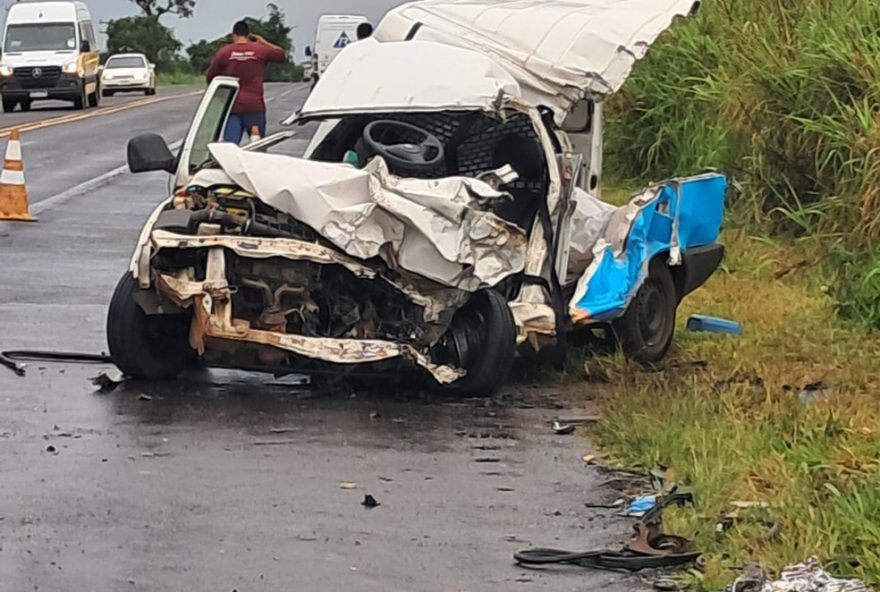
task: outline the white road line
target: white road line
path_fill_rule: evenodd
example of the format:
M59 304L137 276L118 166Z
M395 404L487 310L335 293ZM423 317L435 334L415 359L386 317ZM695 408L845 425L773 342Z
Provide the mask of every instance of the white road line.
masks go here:
M115 178L127 172L129 166L126 164L110 171L79 184L63 192L31 205L30 210L33 215L38 215L46 211L64 203L75 197L95 190L105 185ZM174 151L178 149L182 143L181 139L170 146L170 150Z

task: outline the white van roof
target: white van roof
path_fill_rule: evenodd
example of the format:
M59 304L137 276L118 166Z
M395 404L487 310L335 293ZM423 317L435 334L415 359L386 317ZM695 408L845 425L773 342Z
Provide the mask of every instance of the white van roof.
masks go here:
M374 38L380 41L425 40L470 49L491 57L504 66L521 84L534 103L552 106L561 117L575 101L585 95L596 97L614 93L622 86L636 61L644 56L649 47L677 16L687 16L699 6L699 0L422 0L408 3L391 10L377 27Z
M72 22L92 19L87 6L84 2L64 1L43 1L29 2L14 3L9 9L6 20L6 24L45 22Z
M319 28L321 25L336 24L345 25L349 24L365 22L368 20L365 16L361 15L328 14L320 15L319 22Z

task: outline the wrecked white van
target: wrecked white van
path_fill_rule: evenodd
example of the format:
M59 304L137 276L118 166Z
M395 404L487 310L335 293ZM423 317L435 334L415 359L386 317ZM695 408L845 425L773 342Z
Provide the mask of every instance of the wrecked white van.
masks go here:
M429 0L405 5L386 15L374 38L351 45L340 54L302 108L287 121L293 128L245 148L217 142L238 89L237 80L217 78L208 89L179 155L173 156L162 138L148 134L131 140L128 156L132 172L163 170L175 175L175 194L154 211L142 233L130 267L116 290L109 310L108 337L112 358L126 374L143 379L171 378L195 363L270 372L372 374L411 368L430 376L437 384L474 394L487 394L501 386L519 350L561 342L570 331L606 326L630 356L646 364L660 361L671 346L678 302L714 273L725 252L718 243L726 180L715 172L666 182L642 190L624 207L609 206L596 197L601 163L600 101L622 85L633 64L675 17L693 11L691 0L543 0L539 1ZM297 126L315 122L320 124L303 159L286 155Z

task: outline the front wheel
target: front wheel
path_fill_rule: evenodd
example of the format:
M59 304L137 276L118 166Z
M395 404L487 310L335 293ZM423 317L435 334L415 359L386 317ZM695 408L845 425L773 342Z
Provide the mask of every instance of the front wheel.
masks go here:
M197 357L195 351L189 347L188 335L191 319L190 315L147 315L134 298L140 289L131 273L126 273L119 282L113 295L108 313L107 328L107 338L111 357L121 371L132 378L150 380L173 379L190 366L196 365Z
M677 308L679 300L671 272L666 264L659 258L651 262L648 276L623 316L614 322L613 329L618 342L627 357L644 365L652 365L661 361L669 351L674 336Z
M495 290L483 290L473 295L470 300L456 315L449 330L435 349L434 359L441 363L451 365L466 370L466 376L450 385L451 389L460 393L475 396L490 396L497 392L506 382L514 361L516 350L516 327L514 317L506 299Z
M88 98L86 90L85 84L86 83L82 82L79 92L79 96L75 97L73 103L75 110L84 110L88 103Z
M2 98L2 108L4 113L9 113L13 112L19 102L11 99Z

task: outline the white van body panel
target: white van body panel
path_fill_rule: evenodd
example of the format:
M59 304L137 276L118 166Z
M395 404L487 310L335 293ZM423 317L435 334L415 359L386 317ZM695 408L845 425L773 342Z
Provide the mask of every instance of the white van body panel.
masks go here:
M318 55L318 65L317 74L322 76L333 60L348 44L357 41L357 29L360 24L369 22L365 16L357 15L322 15L319 20L314 49L313 51Z

